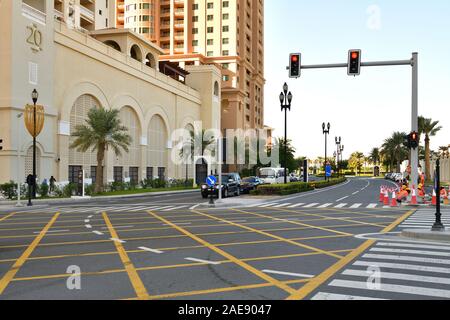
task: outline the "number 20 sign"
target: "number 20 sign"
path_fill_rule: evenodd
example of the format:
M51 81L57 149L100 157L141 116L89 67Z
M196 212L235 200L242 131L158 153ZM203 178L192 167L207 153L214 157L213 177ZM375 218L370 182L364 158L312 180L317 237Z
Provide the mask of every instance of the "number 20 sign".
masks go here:
M37 51L41 51L42 49L41 45L42 43L42 35L41 31L38 30L36 25L32 24L34 25L28 26L27 27L28 32L27 43L28 43L32 45L32 50Z

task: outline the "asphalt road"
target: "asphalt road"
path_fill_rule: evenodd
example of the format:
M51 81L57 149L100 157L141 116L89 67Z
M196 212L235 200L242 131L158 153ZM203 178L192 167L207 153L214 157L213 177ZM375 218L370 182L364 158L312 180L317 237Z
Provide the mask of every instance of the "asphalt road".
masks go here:
M238 299L354 299L359 297L392 299L401 298L446 298L450 288L448 281L436 281L444 276L450 260L440 253L450 252L450 246L442 244L429 246L422 244L420 250L416 243L370 240L364 235L399 231L403 227L427 225L429 212L416 212L418 218L410 217L415 212L399 208L386 208L378 203L379 187L387 181L370 179L352 179L346 184L295 196L283 197L250 207L199 210L194 207L204 201L197 193L175 195L95 201L78 205L61 205L37 209L0 213L0 299ZM384 270L389 286L367 293L367 269L377 263L382 268L393 267L398 268ZM404 271L405 256L415 257L415 268L408 272ZM438 268L422 268L431 265ZM415 287L406 289L401 286Z

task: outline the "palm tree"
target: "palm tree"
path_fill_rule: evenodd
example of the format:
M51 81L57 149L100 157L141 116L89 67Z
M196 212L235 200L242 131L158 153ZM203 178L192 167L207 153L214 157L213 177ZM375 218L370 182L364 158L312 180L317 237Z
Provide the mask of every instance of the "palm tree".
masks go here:
M186 168L186 173L188 169L188 164L190 160L193 163L196 156L201 156L202 158L205 154L205 151L217 141L213 136L208 139L205 128L201 132L193 131L194 130L189 131L190 137L183 142L183 146L179 153L180 157L185 160ZM214 154L211 155L214 156Z
M372 163L376 166L380 161L381 156L380 155L380 149L378 148L373 148L369 155L369 158Z
M352 153L349 160L349 167L355 169L356 173L363 171L361 170L363 166L365 159L364 154L361 152L356 152Z
M127 134L128 129L122 125L119 116L119 110L108 110L100 108L94 108L89 111L86 124L76 126L75 131L72 135L77 139L69 146L80 152L87 152L90 148L93 151L97 150L97 160L95 192L98 193L103 191L103 164L106 150L111 147L117 156L121 156L121 149L128 153L128 148L132 141L131 136Z
M431 119L420 116L419 119L419 135L425 134L425 167L426 179L427 181L431 180L431 175L430 152L430 137L434 136L443 128L439 125L439 121L434 121Z
M382 146L381 152L387 163L389 163L390 169L392 169L395 162L397 167L397 172L400 172L400 166L403 160L407 159L409 153L407 149L404 145L404 138L406 135L406 133L398 132L394 132L390 138L386 139Z

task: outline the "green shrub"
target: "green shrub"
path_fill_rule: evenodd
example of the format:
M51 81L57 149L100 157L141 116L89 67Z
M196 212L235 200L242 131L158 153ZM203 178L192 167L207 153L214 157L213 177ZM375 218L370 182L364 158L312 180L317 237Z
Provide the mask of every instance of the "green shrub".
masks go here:
M0 185L0 191L4 197L10 200L11 200L17 197L17 185L15 182L11 181L10 182Z
M85 188L85 195L90 196L94 195L94 193L95 185L91 184L92 185L86 185Z
M43 182L40 186L39 184L38 192L39 190L38 194L39 193L41 197L47 197L49 192L49 188L48 184L44 183Z
M62 191L62 195L65 197L69 197L73 196L76 192L77 189L77 185L73 183L70 183L65 186L64 187Z
M306 183L300 182L285 184L263 185L258 187L258 189L251 192L252 195L279 195L281 196L294 194L323 188L339 184L346 181L345 177L336 179L332 179L329 181L319 181Z

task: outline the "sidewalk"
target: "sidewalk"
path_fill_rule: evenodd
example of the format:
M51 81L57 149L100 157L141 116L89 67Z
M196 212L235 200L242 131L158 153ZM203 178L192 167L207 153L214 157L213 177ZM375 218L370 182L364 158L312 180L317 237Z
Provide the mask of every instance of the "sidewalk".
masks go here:
M199 189L193 189L191 190L165 191L159 192L151 192L135 194L123 195L101 196L82 198L60 198L38 199L32 200L33 204L33 208L47 207L52 204L73 204L85 202L90 201L111 199L134 198L150 197L164 195L179 194L199 192ZM16 206L17 201L5 200L0 200L0 208L4 210L5 209L10 209L21 208ZM26 207L28 200L25 198L21 198L21 203Z

